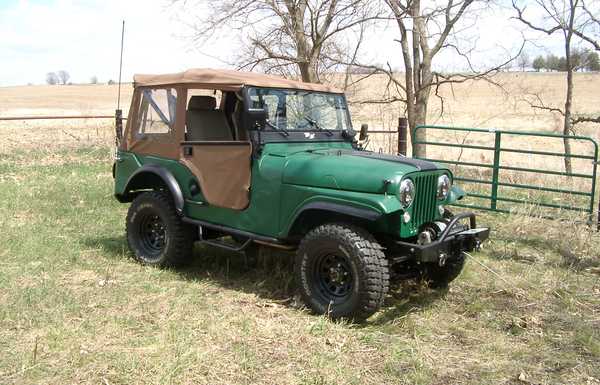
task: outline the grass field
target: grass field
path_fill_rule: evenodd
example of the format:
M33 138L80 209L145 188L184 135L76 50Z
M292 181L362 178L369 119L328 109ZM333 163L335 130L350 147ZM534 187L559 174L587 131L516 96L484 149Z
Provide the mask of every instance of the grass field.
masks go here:
M600 285L597 273L598 259L567 259L561 255L561 236L546 229L537 221L512 218L510 227L503 217L483 217L495 227L494 240L468 264L466 270L448 292L435 292L408 283L394 290L383 310L363 325L336 323L308 314L300 308L285 258L279 265L246 271L242 258L210 249L198 249L192 266L178 271L142 267L129 258L124 235L125 205L118 204L111 196L110 150L101 146L41 155L33 151L18 152L2 157L0 173L0 384L129 384L133 383L212 384L393 384L521 384L596 384L600 378ZM586 228L568 228L569 231L587 233ZM537 237L530 226L542 229ZM491 274L479 261L495 271Z
M394 287L383 309L365 323L357 326L308 314L297 298L286 255L273 265L247 270L242 257L198 246L192 266L174 271L142 267L130 258L124 237L124 220L128 206L117 203L112 196L110 126L92 122L59 124L55 122L35 126L20 123L0 125L0 328L0 384L451 384L600 384L600 235L571 221L553 222L527 217L482 214L479 222L493 227L492 239L481 252L468 259L466 269L447 291L436 292L409 282ZM72 94L49 101L68 111ZM1 99L18 102L0 88ZM15 109L6 109L0 115L14 114ZM45 105L37 112L45 111L56 107Z

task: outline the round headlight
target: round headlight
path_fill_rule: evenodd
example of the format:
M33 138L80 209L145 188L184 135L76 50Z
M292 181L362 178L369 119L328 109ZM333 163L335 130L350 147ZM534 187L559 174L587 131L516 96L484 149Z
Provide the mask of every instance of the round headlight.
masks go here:
M411 204L413 202L415 190L414 183L409 179L405 179L400 183L399 194L399 199L401 203L404 208L408 208Z
M445 174L441 175L438 179L437 198L440 200L445 200L448 196L451 186L451 182L449 176Z

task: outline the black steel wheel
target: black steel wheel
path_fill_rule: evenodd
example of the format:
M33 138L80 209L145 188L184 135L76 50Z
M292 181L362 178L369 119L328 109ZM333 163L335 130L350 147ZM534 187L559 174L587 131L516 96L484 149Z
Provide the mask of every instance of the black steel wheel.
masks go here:
M309 308L318 314L325 314L335 319L344 318L358 321L366 319L378 310L382 304L389 287L389 273L387 260L378 242L364 229L346 224L326 224L318 227L309 232L301 242L296 255L295 266L295 276L302 298Z
M353 274L350 262L344 254L338 251L331 253L325 253L318 257L313 269L314 279L319 289L317 293L322 296L327 301L331 300L334 303L341 303L351 294L353 285Z
M167 242L167 236L166 227L159 215L156 215L150 212L143 214L141 214L139 230L140 244L141 249L143 249L144 253L148 255L154 255L159 256L162 252Z
M142 263L150 265L167 266L178 265L191 258L193 245L193 229L190 225L183 223L176 211L170 195L161 191L154 191L141 194L134 199L131 205L127 216L126 225L127 240L135 259Z

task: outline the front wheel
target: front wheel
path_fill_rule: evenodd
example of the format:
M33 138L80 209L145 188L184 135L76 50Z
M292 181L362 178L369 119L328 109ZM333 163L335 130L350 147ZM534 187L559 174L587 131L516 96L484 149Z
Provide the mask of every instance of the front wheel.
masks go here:
M316 314L326 314L334 319L345 318L356 320L364 320L377 311L382 304L389 287L389 273L387 260L378 242L367 232L360 228L345 224L329 224L320 226L309 232L301 242L297 252L295 264L295 278L304 301Z
M191 257L193 245L193 230L191 226L183 222L176 211L170 196L164 192L154 191L143 193L136 197L130 207L126 221L126 229L128 244L136 260L144 264L164 267L169 266L180 265Z

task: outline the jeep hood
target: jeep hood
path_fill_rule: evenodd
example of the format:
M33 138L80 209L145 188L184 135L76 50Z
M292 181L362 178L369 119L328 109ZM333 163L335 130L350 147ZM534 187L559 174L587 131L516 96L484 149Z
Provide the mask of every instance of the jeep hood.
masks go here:
M316 187L331 188L352 191L375 193L383 193L385 188L385 180L393 181L398 180L408 173L418 171L435 170L439 168L433 163L405 157L350 149L324 149L312 151L304 151L288 155L283 174L283 183Z

